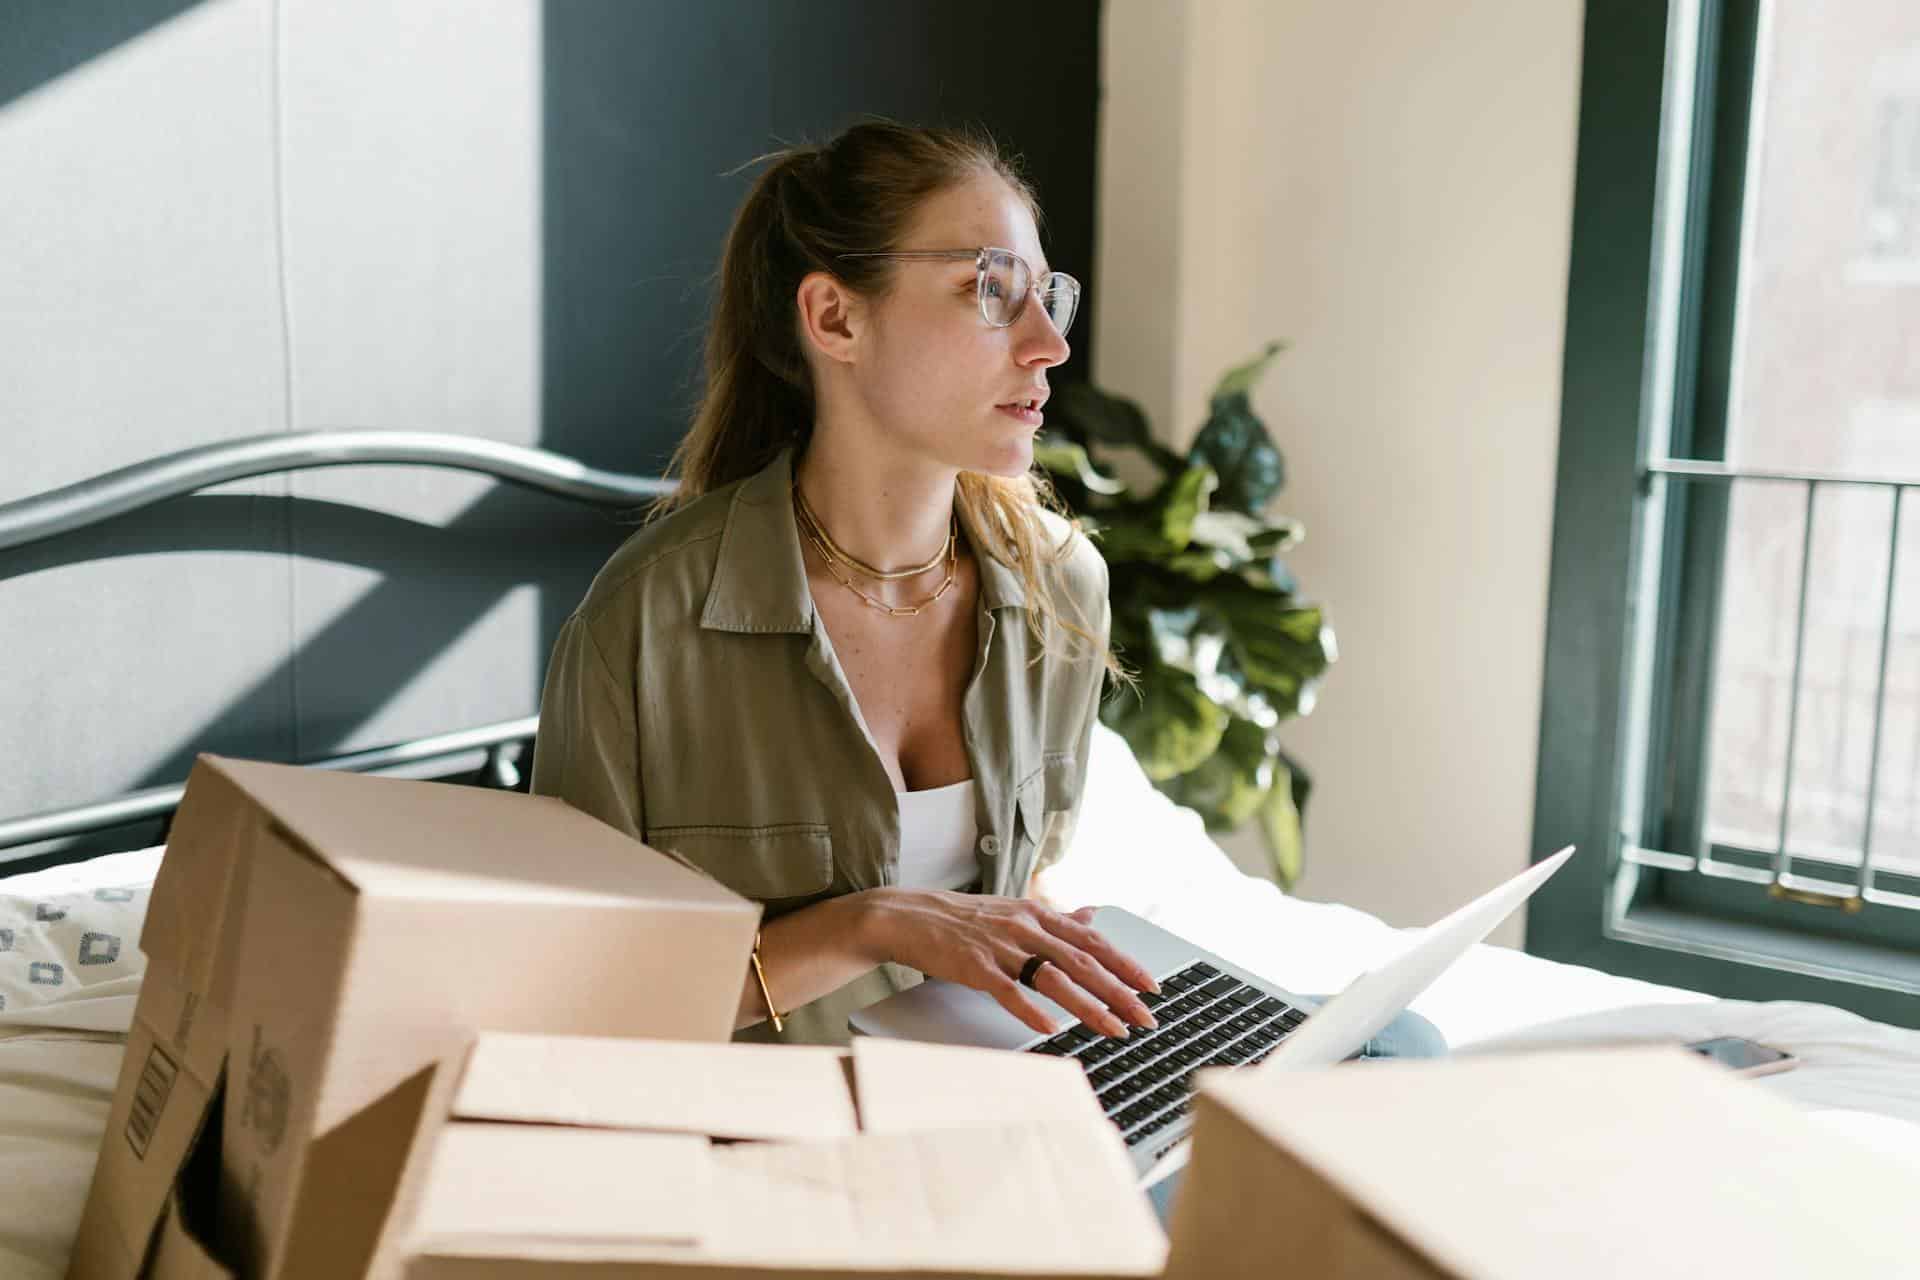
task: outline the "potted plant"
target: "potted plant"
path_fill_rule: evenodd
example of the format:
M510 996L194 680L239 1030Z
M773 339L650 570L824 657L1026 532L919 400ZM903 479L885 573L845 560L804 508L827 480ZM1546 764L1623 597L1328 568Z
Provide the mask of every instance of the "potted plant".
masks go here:
M1252 360L1226 372L1210 395L1208 415L1184 457L1155 440L1137 403L1084 384L1062 385L1048 404L1048 427L1036 443L1036 456L1063 501L1095 539L1111 570L1112 642L1135 679L1110 690L1100 717L1127 740L1147 775L1163 793L1199 812L1212 832L1257 822L1276 880L1285 888L1296 883L1303 866L1302 818L1310 786L1306 771L1280 747L1276 729L1287 719L1312 711L1317 683L1336 656L1334 635L1319 605L1303 602L1283 557L1304 535L1298 522L1266 514L1286 475L1282 454L1250 404L1250 390L1283 347L1274 341ZM1139 493L1095 466L1094 447L1133 449L1159 474L1150 492Z

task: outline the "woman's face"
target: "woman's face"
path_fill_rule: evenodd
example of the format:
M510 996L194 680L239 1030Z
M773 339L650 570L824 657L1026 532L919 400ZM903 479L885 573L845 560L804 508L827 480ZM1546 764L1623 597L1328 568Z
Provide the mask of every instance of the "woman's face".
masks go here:
M851 373L864 409L887 443L950 468L1016 477L1031 468L1036 425L1001 407L1015 402L1046 399L1049 369L1067 359L1071 351L1032 289L1020 316L1009 327L991 327L981 313L974 260L888 260L895 282L885 297L874 300ZM1006 248L1024 257L1037 278L1049 270L1031 214L1019 196L998 176L983 175L931 197L895 250Z

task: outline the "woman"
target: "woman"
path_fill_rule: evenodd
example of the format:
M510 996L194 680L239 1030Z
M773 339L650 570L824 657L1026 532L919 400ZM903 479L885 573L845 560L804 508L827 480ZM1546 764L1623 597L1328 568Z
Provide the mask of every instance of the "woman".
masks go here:
M1032 874L1063 850L1078 807L1108 655L1106 567L1085 536L1046 509L1031 466L1051 369L1064 361L1080 285L1050 268L1040 244L1035 193L989 140L876 121L854 126L826 145L780 151L746 196L726 240L706 350L706 392L675 461L681 487L665 513L618 549L560 631L546 683L532 785L686 861L766 908L753 965L742 976L736 1024L740 1038L844 1043L848 1013L930 974L983 990L1038 1033L1056 1030L1022 982L1106 1035L1156 1025L1139 994L1158 990L1154 978L1090 927L1091 909L1059 913L1025 896Z
M1157 984L1085 923L1021 897L1038 860L1063 844L1079 794L1106 661L1106 569L1087 539L1044 510L1030 466L1050 369L1065 360L1078 283L1047 270L1032 191L988 143L958 134L868 122L819 147L780 152L741 205L725 245L706 353L706 393L675 462L681 485L668 514L637 533L609 561L559 635L546 685L532 784L693 865L767 908L758 954L766 983L744 973L736 1025L763 1039L778 1011L783 1041L845 1042L847 1014L929 973L983 989L1039 1033L1053 1027L1017 979L1031 957L1042 957L1031 984L1090 1025L1113 1034L1154 1021L1136 994Z

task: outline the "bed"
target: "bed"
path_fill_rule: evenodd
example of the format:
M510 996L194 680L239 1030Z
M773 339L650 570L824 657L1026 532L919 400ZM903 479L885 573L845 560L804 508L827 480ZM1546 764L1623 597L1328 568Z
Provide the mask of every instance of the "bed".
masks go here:
M164 844L0 878L0 1189L0 1280L39 1280L63 1274L107 1113L143 970L138 938L150 887L165 854ZM1803 1066L1754 1083L1800 1103L1812 1123L1920 1163L1920 1034L1817 1005L1728 1001L1540 959L1503 948L1480 945L1412 1005L1441 1029L1457 1053L1508 1052L1536 1047L1744 1035L1795 1051ZM1064 909L1099 903L1124 906L1294 990L1332 992L1406 943L1408 935L1351 906L1302 901L1239 871L1206 832L1198 816L1155 791L1121 738L1102 727L1095 734L1081 819L1066 855L1036 878L1035 894ZM554 455L450 438L363 433L353 446L282 436L249 454L201 450L197 465L126 471L80 496L0 506L0 544L61 533L162 497L235 477L303 466L395 461L468 469L608 507L626 507L658 490L659 480L595 473ZM326 764L518 786L514 760L537 725L531 720L458 732ZM165 788L76 812L0 823L0 844L134 816L165 815L179 793Z

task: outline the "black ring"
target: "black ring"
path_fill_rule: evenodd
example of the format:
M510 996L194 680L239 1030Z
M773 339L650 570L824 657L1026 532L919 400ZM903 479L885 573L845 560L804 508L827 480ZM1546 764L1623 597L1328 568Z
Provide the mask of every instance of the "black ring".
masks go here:
M1040 968L1049 962L1046 956L1035 954L1028 957L1019 975L1019 982L1030 989L1037 990L1033 980Z

